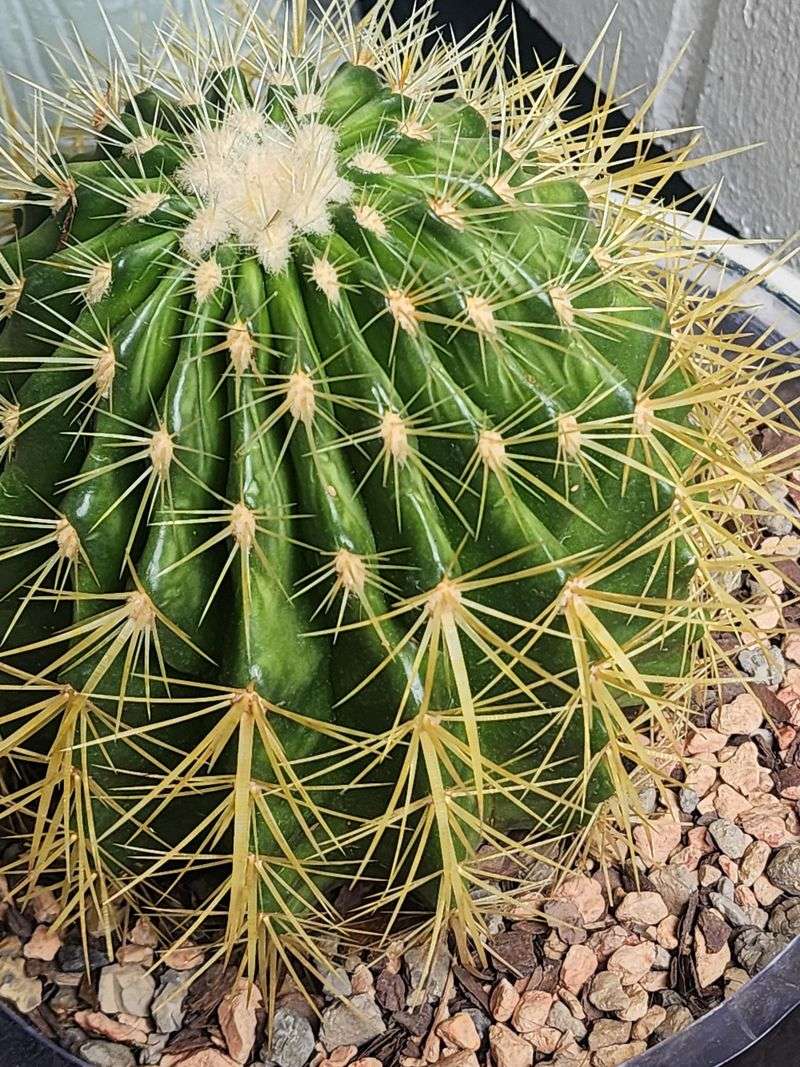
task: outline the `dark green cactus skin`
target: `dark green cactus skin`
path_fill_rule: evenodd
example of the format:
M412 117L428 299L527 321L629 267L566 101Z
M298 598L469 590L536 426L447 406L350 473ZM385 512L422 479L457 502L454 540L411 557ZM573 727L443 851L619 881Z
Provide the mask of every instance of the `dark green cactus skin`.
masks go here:
M66 596L34 599L19 613L25 578L53 545L6 557L0 579L0 632L14 619L0 662L86 694L118 732L92 764L97 829L124 867L137 867L136 848L178 841L221 800L225 785L149 801L126 822L125 811L204 737L223 710L183 715L198 693L249 692L326 728L270 716L285 765L316 784L324 819L306 804L303 817L278 789L267 799L275 824L260 819L250 847L280 865L288 850L324 868L328 832L347 841L355 819L368 821L408 802L410 815L383 832L374 857L391 857L399 834L412 834L435 787L424 743L404 788L415 733L397 731L429 714L464 750L438 759L438 772L467 817L455 850L465 856L480 837L479 820L501 832L541 825L552 834L581 823L613 788L602 753L608 736L600 713L563 712L581 686L579 662L602 663L614 646L635 648L653 618L597 607L579 650L559 600L588 572L595 592L636 600L685 597L695 562L679 535L664 553L658 536L669 529L675 477L688 460L674 445L669 460L645 455L632 427L639 392L666 398L686 383L670 362L669 324L662 309L603 273L592 255L597 226L581 186L565 178L529 183L534 164L518 167L499 151L478 111L454 101L432 104L424 141L403 133L409 102L381 85L370 69L344 64L327 83L321 120L336 130L339 173L354 185L350 201L331 208L331 232L296 234L282 269L266 270L252 250L227 239L205 256L219 265L219 283L204 295L178 241L198 202L174 181L195 122L224 123L244 90L237 78L211 86L204 108L178 107L148 90L125 119L132 139L151 132L159 143L139 155L101 149L96 160L72 164L76 201L6 250L9 264L27 279L23 296L0 336L5 397L20 404L22 431L0 474L0 551L30 542L32 533L12 518L64 516L81 543ZM38 403L79 384L86 369L66 370L58 353L85 336L111 338L116 360L112 389L87 414L85 395L66 399L25 429ZM149 675L91 625L137 590L154 609ZM600 467L563 462L563 444L581 446L560 429L582 419L621 430L609 436ZM156 461L146 448L122 465L120 434L171 434L168 483L144 493ZM679 630L652 639L634 661L642 676L674 675L687 635ZM97 304L82 308L68 264L109 260L112 282ZM356 559L375 580L353 581L323 612L318 609L343 563ZM281 776L256 735L250 777L270 792ZM432 831L416 868L424 876L446 865L440 832ZM123 202L133 191L163 194L149 215L131 221ZM432 207L445 179L458 191L458 222ZM252 346L244 366L232 366L230 332L242 326ZM233 737L208 773L235 775L238 751ZM466 301L476 280L492 295L490 318ZM520 194L500 196L487 181L501 164ZM291 95L274 89L266 107L294 122ZM366 146L389 166L370 173L353 163ZM311 414L286 390L313 381ZM344 852L356 860L371 850L368 837L353 835ZM419 292L405 321L390 295ZM322 262L335 266L336 284L326 290L314 269ZM436 664L422 643L433 627L441 648ZM362 739L347 760L340 756L345 735ZM629 561L602 574L601 562L617 553ZM370 226L356 208L366 202L381 216ZM381 754L362 740L398 737ZM502 433L505 450L475 454ZM665 406L660 415L681 422L687 410ZM557 294L565 277L572 296L566 309ZM475 783L475 758L484 765L485 783ZM454 632L465 668L454 668ZM280 906L264 889L264 908Z

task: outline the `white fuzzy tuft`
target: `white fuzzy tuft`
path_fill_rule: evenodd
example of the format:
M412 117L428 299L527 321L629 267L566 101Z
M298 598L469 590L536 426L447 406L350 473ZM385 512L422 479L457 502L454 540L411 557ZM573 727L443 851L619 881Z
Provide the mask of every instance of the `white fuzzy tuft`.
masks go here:
M58 558L65 560L70 563L74 563L78 558L80 550L80 543L76 530L64 516L58 520L56 527L56 545Z
M407 428L398 412L388 411L383 416L380 431L385 450L399 467L403 467L408 460L410 453Z
M459 213L457 206L453 201L447 198L432 198L429 202L430 208L437 217L451 227L462 232L465 228L465 222L463 218Z
M289 376L287 387L287 399L290 413L295 421L300 421L307 427L311 426L314 419L316 407L315 390L313 381L305 371L300 370Z
M480 460L489 471L496 474L502 471L506 464L506 450L501 434L493 430L484 430L479 434L477 451Z
M74 201L77 188L73 180L68 180L59 183L50 195L49 201L51 210L54 215L58 213L67 204Z
M143 134L129 141L124 147L122 151L123 157L130 158L144 155L161 143L157 137L151 134Z
M359 597L363 594L366 582L366 567L361 557L345 549L339 549L334 559L334 569L345 591L349 594L355 594Z
M168 431L163 427L152 434L149 446L149 456L152 467L158 478L163 482L167 479L175 451L173 440Z
M641 398L637 402L634 408L633 417L633 426L636 432L640 437L645 438L652 436L654 425L655 412L652 400L645 398Z
M567 456L574 457L580 454L582 446L582 436L579 424L575 416L568 414L560 416L558 422L558 429L559 443Z
M335 132L324 124L312 120L293 130L268 122L263 115L250 109L233 111L219 128L198 130L192 138L192 154L176 175L182 187L200 197L202 205L186 229L183 240L185 252L200 257L221 242L232 238L256 253L266 270L279 271L286 265L293 236L302 233L324 234L330 231L330 206L348 201L353 187L337 174Z
M228 330L226 340L231 362L237 377L250 370L253 365L255 348L254 342L247 323L240 320L233 324Z
M130 625L134 633L154 632L157 616L156 610L152 600L143 592L138 590L129 594L127 601L127 612Z
M419 323L419 314L413 299L409 294L398 289L390 289L386 295L387 306L397 325L406 332L413 335L417 332Z
M467 295L466 300L466 310L476 331L484 335L493 337L497 335L497 328L494 313L491 305L487 299L479 295Z
M101 262L96 264L91 273L84 289L84 297L89 305L94 305L100 302L107 293L111 285L112 279L112 262Z
M365 173L384 175L390 175L394 173L393 168L383 156L376 152L368 150L363 150L358 152L351 158L350 163L352 167Z
M517 199L513 188L505 176L498 174L487 179L487 185L503 200L508 203L512 203Z
M418 121L411 118L407 118L398 123L397 129L400 134L409 138L421 141L431 141L433 137L431 130Z
M134 221L147 217L157 210L164 202L167 198L164 194L154 191L140 193L132 197L128 202L125 215L125 218L130 221Z
M243 503L239 502L231 509L228 530L229 534L237 544L243 553L249 553L255 543L257 528L256 517L252 510Z
M201 303L213 295L222 283L223 276L221 268L214 258L197 263L194 274L194 290L197 301Z
M19 278L14 280L5 287L0 298L0 321L12 316L16 310L22 295L25 283L25 278Z
M294 99L294 106L295 112L298 117L306 117L317 114L323 109L325 102L324 98L321 94L311 92L300 94Z
M592 250L590 254L601 271L608 271L613 269L614 265L614 259L610 251L597 244Z
M98 352L92 377L94 381L97 397L105 401L110 397L116 370L116 356L113 348L109 345Z
M564 327L569 328L573 327L575 322L575 314L571 298L569 292L563 287L554 286L549 291L549 296L555 312L561 323Z
M363 204L354 207L354 216L358 225L380 237L385 237L388 232L385 221L379 211L369 204Z
M332 303L336 303L340 295L341 285L337 268L325 257L316 258L311 267L311 277L318 288L328 299Z
M6 401L0 398L0 434L7 441L11 441L18 432L20 424L21 410L19 404Z

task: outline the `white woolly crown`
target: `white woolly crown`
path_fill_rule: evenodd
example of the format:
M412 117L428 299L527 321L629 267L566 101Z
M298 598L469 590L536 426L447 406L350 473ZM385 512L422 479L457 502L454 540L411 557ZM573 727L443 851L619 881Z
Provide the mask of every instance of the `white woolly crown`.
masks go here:
M318 121L304 122L293 129L269 121L264 114L250 107L232 110L219 127L196 130L191 139L191 156L177 174L182 188L200 197L203 205L185 231L183 242L187 254L199 257L224 240L235 236L243 246L254 249L265 269L278 272L287 263L292 237L298 233L324 234L330 230L329 208L349 200L353 186L337 174L336 139L333 129Z

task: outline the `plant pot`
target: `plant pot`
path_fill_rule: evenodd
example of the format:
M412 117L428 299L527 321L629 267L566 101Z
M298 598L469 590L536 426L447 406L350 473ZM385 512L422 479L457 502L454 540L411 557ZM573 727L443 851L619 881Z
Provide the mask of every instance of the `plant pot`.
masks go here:
M86 1067L86 1061L78 1059L46 1037L24 1018L18 1015L0 1000L0 1066L5 1067L63 1067Z
M633 1067L722 1067L727 1064L751 1067L775 1063L782 1057L789 1065L795 1059L786 1053L800 1037L800 941L799 937L777 958L733 997L700 1019L686 1030L630 1062ZM27 1020L19 1017L0 1001L0 1066L19 1067L29 1064L39 1067L79 1067L84 1061L58 1047ZM800 285L792 274L787 272L771 279L769 284L761 286L754 300L761 304L763 320L775 330L771 343L794 334L800 327L800 301L797 296ZM747 272L733 246L729 251L729 262L704 274L704 285L715 272ZM795 403L800 395L800 379L786 385L788 402ZM763 332L758 317L748 314L746 318L751 333L756 337ZM708 240L724 240L724 235L705 229ZM786 352L798 353L786 342ZM740 325L732 315L730 327Z
M782 1062L788 1065L796 1061L795 1055L789 1056L789 1049L796 1049L800 1036L800 937L798 937L768 966L753 978L732 997L698 1020L690 1027L629 1062L629 1067L736 1067L769 1067Z

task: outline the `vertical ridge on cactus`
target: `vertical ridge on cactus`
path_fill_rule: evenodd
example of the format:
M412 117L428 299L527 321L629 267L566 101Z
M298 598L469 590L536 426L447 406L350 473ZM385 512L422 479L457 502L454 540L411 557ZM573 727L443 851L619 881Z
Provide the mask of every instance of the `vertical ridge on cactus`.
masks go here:
M303 4L264 17L249 3L219 31L201 6L192 25L166 24L155 53L127 62L115 42L108 83L78 49L66 99L41 92L96 147L79 159L64 158L51 134L5 158L18 235L3 248L0 446L0 754L14 759L4 815L24 821L30 848L11 864L25 893L43 880L59 889L64 922L98 912L109 929L119 902L148 900L178 919L181 939L222 915L219 952L245 941L250 960L319 954L319 933L338 921L331 892L356 880L367 887L355 921L380 911L388 933L418 902L433 932L451 922L462 952L481 951L483 902L505 903L474 857L477 844L566 864L613 805L621 836L637 807L636 767L659 774L659 748L682 732L696 675L722 676L716 635L743 619L720 577L720 566L770 569L741 532L786 464L750 460L748 437L766 418L754 387L771 399L786 372L778 354L716 331L724 309L739 298L683 281L700 251L655 199L660 180L688 158L648 160L640 135L605 131L606 106L586 125L568 116L561 69L505 76L502 61L516 37L493 26L457 45L431 31L427 4L407 27L394 27L384 5L357 26L338 8L308 26ZM205 902L188 914L179 903L187 880ZM608 173L610 157L627 141L630 165Z

